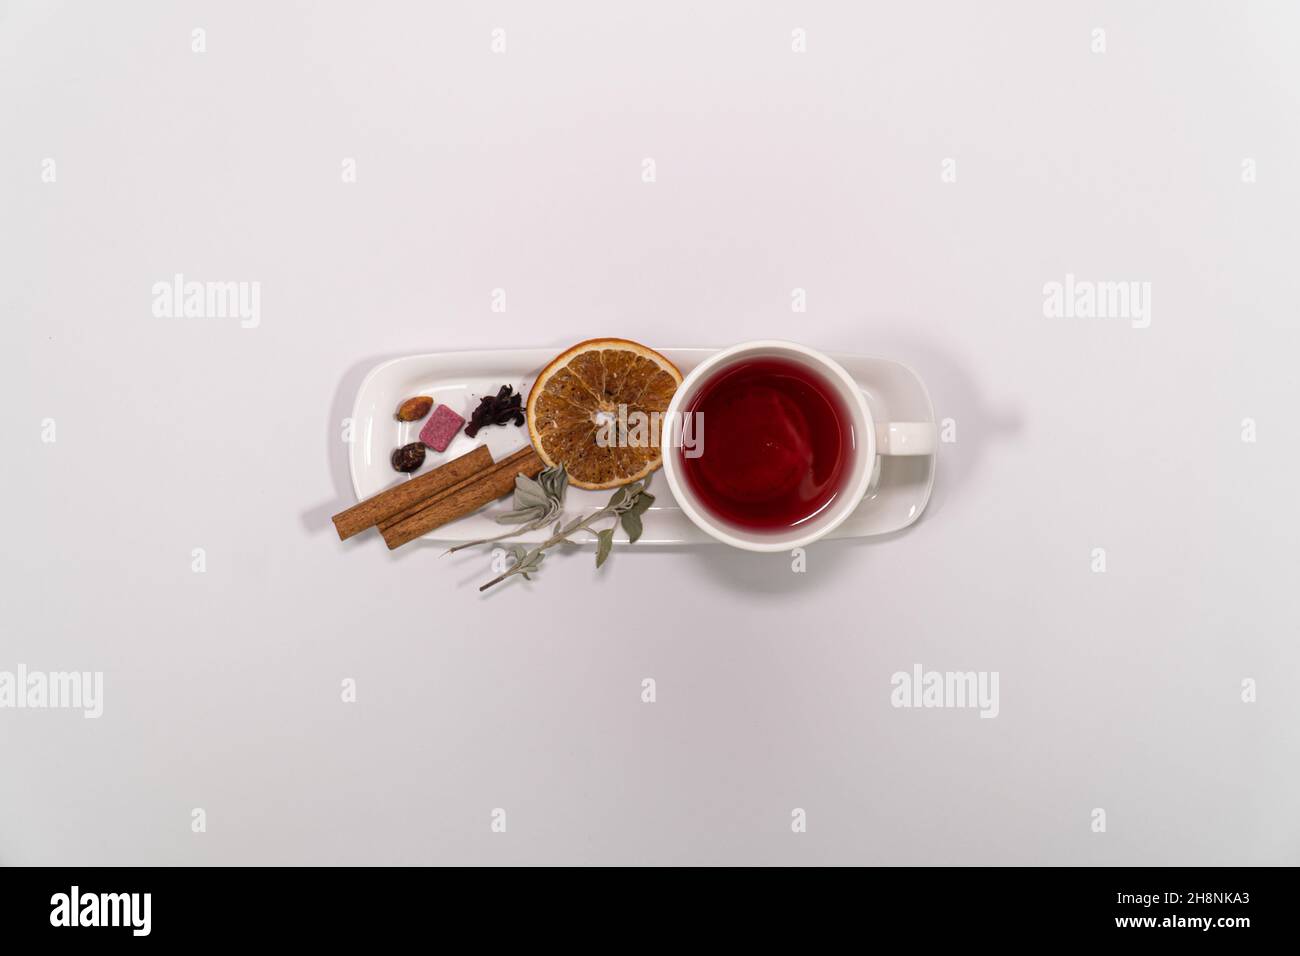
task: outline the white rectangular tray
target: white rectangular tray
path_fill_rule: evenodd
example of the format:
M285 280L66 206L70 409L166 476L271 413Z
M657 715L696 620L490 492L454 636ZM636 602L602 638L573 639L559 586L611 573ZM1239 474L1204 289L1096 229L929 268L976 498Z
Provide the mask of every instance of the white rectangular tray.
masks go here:
M557 353L552 348L438 353L409 356L380 364L367 375L359 390L353 413L354 435L349 454L352 483L359 499L368 498L406 479L392 470L389 457L395 448L417 440L421 423L399 423L393 416L402 399L426 394L467 418L480 397L509 384L526 396L534 377ZM830 536L856 537L886 534L907 527L919 517L930 497L935 471L934 456L881 458L872 485L859 508ZM924 384L914 372L898 362L857 355L830 353L859 383L876 420L934 421L933 408ZM644 532L637 546L714 542L681 512L661 474L655 473L650 490L657 500L644 519ZM461 432L443 453L429 452L420 473L471 450L476 444L487 444L496 461L528 443L526 426L485 426L474 439ZM429 533L420 542L456 542L495 536L508 529L494 521L493 515L507 509L509 498ZM607 502L611 492L592 492L569 488L565 514L574 515L595 510ZM716 349L705 348L658 349L685 374ZM536 543L550 533L540 529L511 540ZM625 540L620 529L615 540Z

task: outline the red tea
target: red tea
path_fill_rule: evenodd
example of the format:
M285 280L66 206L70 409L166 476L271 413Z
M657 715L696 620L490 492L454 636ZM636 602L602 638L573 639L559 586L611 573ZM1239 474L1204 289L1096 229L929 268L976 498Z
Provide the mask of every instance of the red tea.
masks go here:
M794 527L822 512L836 497L851 471L854 451L852 420L837 390L820 373L794 360L764 358L739 362L718 372L700 387L687 411L703 430L702 454L688 458L688 448L677 449L682 476L698 502L715 517L750 531L779 531Z

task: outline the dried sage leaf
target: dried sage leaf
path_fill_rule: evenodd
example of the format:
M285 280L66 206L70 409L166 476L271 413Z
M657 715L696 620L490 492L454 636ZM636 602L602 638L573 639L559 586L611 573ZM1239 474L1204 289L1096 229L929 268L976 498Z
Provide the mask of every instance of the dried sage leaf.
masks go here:
M641 535L643 530L641 516L633 511L628 511L620 516L620 522L629 539L629 543L635 543Z
M598 532L597 538L596 567L601 567L612 551L614 528L608 528Z

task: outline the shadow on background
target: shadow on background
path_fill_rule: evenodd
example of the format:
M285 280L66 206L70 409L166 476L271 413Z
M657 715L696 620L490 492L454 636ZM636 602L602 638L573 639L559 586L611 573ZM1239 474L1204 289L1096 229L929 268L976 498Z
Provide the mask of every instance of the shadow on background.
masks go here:
M325 456L335 493L334 498L310 508L300 515L303 527L311 536L327 531L334 536L332 516L357 503L350 476L347 446L341 439L342 422L351 416L360 386L368 373L379 364L401 356L406 352L373 357L357 362L347 370L335 391L325 425ZM370 532L365 532L338 544L346 549L360 546L374 535Z

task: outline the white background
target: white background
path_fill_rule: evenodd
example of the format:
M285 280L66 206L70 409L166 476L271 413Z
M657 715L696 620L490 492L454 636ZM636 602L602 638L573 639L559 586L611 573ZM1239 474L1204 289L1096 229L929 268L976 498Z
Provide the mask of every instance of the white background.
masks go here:
M0 863L36 863L1300 863L1297 673L1297 349L1300 13L1285 4L313 4L307 3L8 3L0 21L0 416L6 441L0 669L104 671L104 714L0 709ZM942 447L935 499L919 524L890 540L821 543L796 575L788 558L699 549L619 551L599 574L588 550L551 558L538 581L479 596L485 558L389 553L372 537L341 547L327 519L352 501L340 431L364 372L382 359L419 351L562 346L599 334L664 346L714 345L767 336L900 359L920 371L958 440ZM890 674L914 666L1001 673L1001 716L890 707ZM262 323L153 317L151 286L179 271L194 280L261 282ZM1043 285L1065 278L1152 282L1152 324L1043 317ZM793 288L807 289L807 314L790 312ZM658 702L641 703L642 678L657 680ZM791 809L807 810L807 833L791 832ZM492 289L506 289L507 313L490 312ZM507 810L507 833L489 832L496 807ZM1107 832L1091 832L1092 808L1106 809ZM1258 702L1241 702L1244 678L1258 681ZM207 811L207 833L190 831L194 807ZM506 53L491 53L493 28L506 30Z

